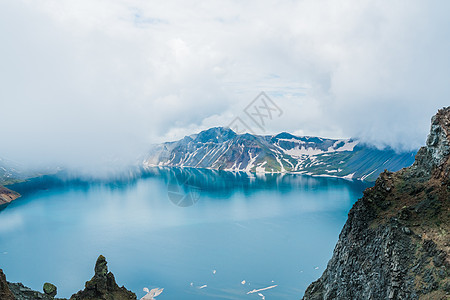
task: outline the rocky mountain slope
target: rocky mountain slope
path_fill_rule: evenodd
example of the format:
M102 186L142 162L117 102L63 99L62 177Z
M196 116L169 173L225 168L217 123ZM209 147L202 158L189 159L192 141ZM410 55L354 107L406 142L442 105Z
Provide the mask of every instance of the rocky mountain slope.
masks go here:
M6 188L2 186L0 186L0 210L12 201L16 199L21 196L19 194Z
M15 163L2 158L0 158L0 210L4 208L12 201L16 199L21 196L19 194L1 185L16 183L25 179L27 175L22 171L22 167Z
M420 149L412 166L401 170L395 173L383 172L376 181L375 186L366 190L363 197L357 201L349 213L348 219L341 233L332 257L322 276L308 287L303 300L320 299L450 299L450 259L448 255L450 248L449 232L450 228L450 107L440 110L432 119L431 130L425 147Z
M32 175L32 173L23 166L18 163L5 159L0 157L0 184L5 185L11 184L17 182L24 180Z
M95 271L94 275L91 280L87 281L85 285L85 289L73 295L69 300L95 300L99 299L112 300L122 300L137 299L136 295L132 292L128 290L124 287L119 287L116 282L114 275L110 272L108 272L107 263L105 257L102 255L100 255L97 260L94 270Z
M143 165L148 167L153 166L187 167L204 168L232 171L261 172L295 172L310 175L329 176L374 181L381 172L385 169L396 171L413 163L415 152L397 153L391 149L380 150L351 139L329 139L305 136L295 136L288 133L282 133L272 136L261 136L249 134L238 134L227 128L218 127L203 131L195 135L187 136L181 140L174 142L168 142L154 147L143 161Z
M10 202L21 196L17 193L5 187L9 185L26 181L26 180L48 174L54 174L58 172L61 168L53 167L44 167L39 169L29 168L24 165L5 159L0 157L0 210L4 209Z

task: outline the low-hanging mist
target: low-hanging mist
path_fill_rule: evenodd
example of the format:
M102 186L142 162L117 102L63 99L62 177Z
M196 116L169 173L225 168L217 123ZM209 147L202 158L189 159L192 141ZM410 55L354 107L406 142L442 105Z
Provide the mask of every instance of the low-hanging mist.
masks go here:
M286 131L293 133L331 137L356 137L380 147L389 146L401 150L415 149L425 141L430 117L437 109L447 104L450 91L450 19L446 16L450 3L443 1L398 1L394 2L358 1L261 1L233 2L166 1L162 3L143 1L17 1L8 0L0 2L0 35L3 43L0 49L0 132L2 140L0 156L32 166L55 165L91 171L130 164L153 143L176 139L212 126L227 126L247 106L260 91L264 90L283 111L283 116L266 124L264 134Z

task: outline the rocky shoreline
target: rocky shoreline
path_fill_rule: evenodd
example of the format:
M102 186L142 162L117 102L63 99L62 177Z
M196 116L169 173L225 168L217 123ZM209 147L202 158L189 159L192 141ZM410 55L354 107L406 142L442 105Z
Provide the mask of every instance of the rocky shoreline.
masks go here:
M12 201L20 197L20 194L9 189L5 187L0 185L0 210L4 208Z
M120 287L116 283L114 275L110 271L108 273L107 262L104 256L100 255L96 261L93 278L85 283L85 289L78 292L70 297L70 300L96 300L100 299L107 300L133 300L137 299L136 294L126 289L124 286ZM44 293L32 290L21 283L11 283L6 281L6 276L0 268L0 300L34 300L38 299L43 300L68 300L64 298L54 298L57 294L57 289L53 284L47 283L44 284L43 289Z

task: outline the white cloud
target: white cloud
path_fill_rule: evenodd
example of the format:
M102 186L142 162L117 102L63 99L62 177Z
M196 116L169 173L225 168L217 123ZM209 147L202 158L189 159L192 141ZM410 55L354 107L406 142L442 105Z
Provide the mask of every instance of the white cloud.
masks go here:
M20 161L92 166L110 156L132 159L152 142L176 138L210 126L228 125L261 90L265 90L284 111L283 116L267 125L266 132L289 131L312 135L358 137L379 145L390 145L397 148L410 149L422 145L429 125L429 118L439 108L447 104L450 91L450 21L445 14L450 5L445 1L271 1L147 1L39 0L33 1L5 0L0 3L0 83L0 133L3 139L1 155Z

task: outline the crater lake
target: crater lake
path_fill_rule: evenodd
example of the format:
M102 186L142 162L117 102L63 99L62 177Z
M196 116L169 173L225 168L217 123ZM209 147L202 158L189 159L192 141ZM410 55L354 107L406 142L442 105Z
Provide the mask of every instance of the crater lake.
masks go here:
M368 184L340 179L288 174L254 174L195 169L155 168L129 176L112 180L82 180L60 175L44 176L8 187L23 195L0 211L0 264L10 282L19 282L41 292L44 282L51 282L58 287L58 297L68 297L84 288L85 283L93 276L95 262L100 253L106 257L109 269L115 276L117 283L135 292L139 300L144 295L143 288L165 288L157 300L172 299L261 299L260 293L267 299L299 299L309 284L320 276L326 267L350 209Z

